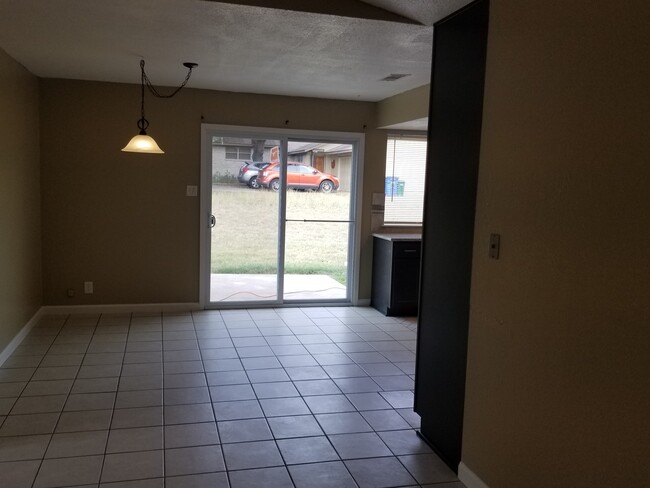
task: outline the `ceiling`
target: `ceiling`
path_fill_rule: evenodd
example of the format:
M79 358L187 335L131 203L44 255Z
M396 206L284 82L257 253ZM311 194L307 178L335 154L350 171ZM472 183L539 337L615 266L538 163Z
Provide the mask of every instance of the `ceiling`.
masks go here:
M199 63L188 86L198 88L242 92L370 101L377 101L428 83L430 78L433 23L466 4L469 0L242 0L236 1L185 0L0 0L0 47L38 77L140 83L139 60L145 58L147 73L155 85L171 86L180 84L186 72L181 62L189 61ZM393 82L380 81L391 73L410 75Z

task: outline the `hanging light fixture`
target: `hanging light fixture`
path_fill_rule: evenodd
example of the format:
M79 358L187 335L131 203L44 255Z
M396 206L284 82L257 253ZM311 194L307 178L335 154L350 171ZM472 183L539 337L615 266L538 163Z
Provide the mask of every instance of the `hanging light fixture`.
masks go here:
M164 153L153 138L148 135L146 131L149 125L148 121L145 117L144 98L146 85L151 94L158 98L172 98L186 85L190 78L192 71L199 64L188 62L182 64L189 70L182 84L171 93L166 95L159 93L150 81L144 70L145 60L140 60L141 76L141 117L136 124L139 129L138 135L134 136L122 150L125 152L131 152L157 154L162 154Z

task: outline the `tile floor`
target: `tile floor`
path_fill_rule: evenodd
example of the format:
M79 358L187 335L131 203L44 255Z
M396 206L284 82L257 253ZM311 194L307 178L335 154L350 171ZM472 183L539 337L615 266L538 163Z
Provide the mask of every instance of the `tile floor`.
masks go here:
M45 316L0 369L0 478L2 486L17 488L80 487L146 488L257 487L338 488L355 487L367 488L424 486L443 488L464 487L451 472L414 433L420 418L412 411L415 338L415 320L384 317L373 309L332 307L206 311L178 314L120 314Z

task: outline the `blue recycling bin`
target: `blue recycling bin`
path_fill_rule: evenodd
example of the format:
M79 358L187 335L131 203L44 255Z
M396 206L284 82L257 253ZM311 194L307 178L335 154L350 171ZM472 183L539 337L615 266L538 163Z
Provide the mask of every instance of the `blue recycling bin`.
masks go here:
M388 196L393 196L397 195L398 189L399 178L397 177L386 177L385 180L385 195Z

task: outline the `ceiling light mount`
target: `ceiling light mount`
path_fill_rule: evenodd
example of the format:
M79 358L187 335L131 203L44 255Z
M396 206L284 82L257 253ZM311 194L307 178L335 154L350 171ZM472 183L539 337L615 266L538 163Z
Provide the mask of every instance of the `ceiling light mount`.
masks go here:
M173 98L181 89L185 87L189 80L193 70L199 64L190 62L184 62L183 66L187 68L188 72L184 80L181 85L168 94L161 94L152 84L145 71L145 62L144 59L140 61L141 75L141 117L136 124L139 129L138 135L134 136L122 150L125 152L132 152L156 154L163 154L163 152L153 138L146 134L149 123L145 116L144 95L145 97L145 86L154 97L159 98Z

